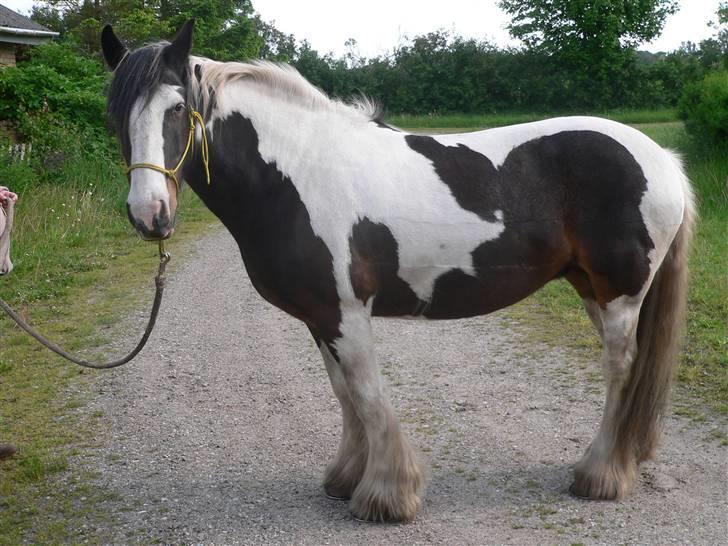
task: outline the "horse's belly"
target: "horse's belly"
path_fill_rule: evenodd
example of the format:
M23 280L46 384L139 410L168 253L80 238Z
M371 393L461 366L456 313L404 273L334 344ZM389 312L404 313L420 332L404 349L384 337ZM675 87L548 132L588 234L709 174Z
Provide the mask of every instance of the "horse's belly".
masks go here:
M450 269L438 275L429 298L419 298L406 282L396 276L390 275L388 279L379 276L379 289L373 297L372 311L375 316L399 316L412 318L443 319L463 318L486 314L513 304L528 296L562 273L564 266L564 260L525 264L511 264L495 263L488 265L476 264L474 272L467 273L458 268Z
M406 289L382 291L374 296L372 311L375 316L380 316L437 319L451 319L464 318L486 314L513 304L530 295L559 274L559 268L547 267L540 269L509 268L499 267L485 271L479 270L477 276L469 275L459 269L453 269L437 277L431 297L427 300L422 300Z
M439 278L435 285L432 298L423 315L430 319L449 319L462 318L486 314L511 305L521 300L537 290L559 274L559 270L555 268L531 269L498 267L485 271L479 270L477 278L456 270L447 273Z

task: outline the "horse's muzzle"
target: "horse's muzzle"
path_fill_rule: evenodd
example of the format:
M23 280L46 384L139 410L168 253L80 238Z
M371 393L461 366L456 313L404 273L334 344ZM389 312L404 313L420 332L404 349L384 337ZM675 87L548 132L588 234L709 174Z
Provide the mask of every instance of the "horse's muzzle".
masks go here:
M160 200L160 206L152 216L151 227L145 222L135 217L128 203L127 204L127 212L130 222L144 240L161 240L169 238L174 233L175 219L169 215L168 209L165 203Z

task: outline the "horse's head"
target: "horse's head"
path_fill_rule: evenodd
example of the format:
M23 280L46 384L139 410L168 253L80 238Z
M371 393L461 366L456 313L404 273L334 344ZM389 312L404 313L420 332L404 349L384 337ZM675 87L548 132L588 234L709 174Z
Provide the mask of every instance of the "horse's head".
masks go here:
M130 221L144 239L159 239L168 237L173 233L179 188L185 166L190 163L192 152L190 148L191 118L192 111L187 94L190 73L188 60L192 41L193 21L187 21L170 44L166 42L146 46L129 53L108 24L102 31L102 47L105 59L114 75L108 98L108 110L114 121L124 157L129 167L130 190L127 201L127 208Z
M13 270L13 265L10 256L10 237L14 216L14 200L8 199L4 206L0 204L0 275L4 275L9 273Z

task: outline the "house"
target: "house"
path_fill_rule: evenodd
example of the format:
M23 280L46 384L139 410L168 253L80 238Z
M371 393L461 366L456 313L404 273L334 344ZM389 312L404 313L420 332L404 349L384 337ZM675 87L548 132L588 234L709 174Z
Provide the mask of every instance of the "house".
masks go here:
M0 4L0 66L15 66L16 62L16 47L19 45L35 45L49 41L53 38L58 36L59 33L51 31L45 27L18 13Z

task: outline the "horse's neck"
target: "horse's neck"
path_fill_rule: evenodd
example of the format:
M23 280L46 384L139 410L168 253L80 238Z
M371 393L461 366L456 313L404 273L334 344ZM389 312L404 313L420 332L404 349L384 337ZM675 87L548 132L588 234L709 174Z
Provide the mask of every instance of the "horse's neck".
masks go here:
M260 93L239 84L230 86L220 98L208 124L211 182L208 186L199 160L190 175L190 185L216 215L231 229L241 227L240 219L255 217L261 206L259 199L271 199L270 190L282 176L289 176L314 148L313 136L322 123L299 105L291 105L280 97L266 100ZM280 170L283 164L294 170L287 172Z
M240 83L230 87L222 98L219 112L220 118L227 119L236 114L249 121L254 133L252 141L240 142L239 145L247 147L254 145L262 160L269 164L275 164L284 175L291 175L335 159L346 153L353 134L367 125L366 118L337 104L313 106L295 97L287 97L280 92L267 90L263 86Z
M210 151L211 186L207 186L199 169L193 187L209 207L231 230L240 229L244 238L260 232L261 211L281 211L290 208L289 200L304 199L303 195L313 182L323 196L327 195L326 185L341 185L341 177L351 173L364 172L375 164L378 158L387 157L387 141L396 133L378 128L364 116L337 105L312 108L296 98L290 99L275 93L264 95L262 88L239 83L225 89L207 127L211 130ZM300 196L293 199L292 194Z

